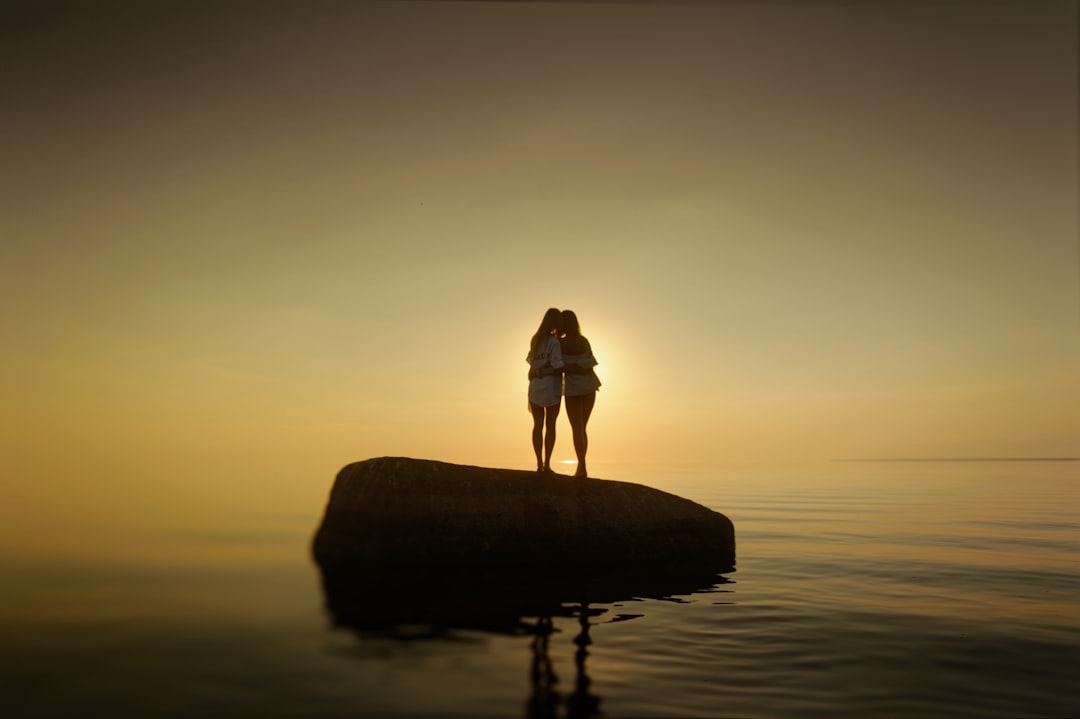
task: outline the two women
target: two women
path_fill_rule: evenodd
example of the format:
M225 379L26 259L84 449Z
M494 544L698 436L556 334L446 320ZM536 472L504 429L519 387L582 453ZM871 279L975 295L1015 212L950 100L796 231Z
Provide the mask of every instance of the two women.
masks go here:
M528 358L530 366L529 406L533 417L532 441L537 461L537 471L551 471L550 462L556 435L555 427L560 408L561 395L565 394L567 410L570 421L578 464L575 477L587 477L586 456L588 443L586 426L595 402L595 395L600 383L593 369L597 364L588 341L581 333L578 319L571 310L560 312L552 307L545 314L543 321L531 340Z

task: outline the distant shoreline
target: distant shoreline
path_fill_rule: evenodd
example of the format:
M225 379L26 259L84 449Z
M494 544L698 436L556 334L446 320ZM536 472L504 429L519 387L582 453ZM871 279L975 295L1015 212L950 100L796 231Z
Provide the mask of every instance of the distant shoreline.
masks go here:
M987 458L845 458L831 460L838 463L872 463L935 462L1075 462L1080 461L1080 457L989 457Z

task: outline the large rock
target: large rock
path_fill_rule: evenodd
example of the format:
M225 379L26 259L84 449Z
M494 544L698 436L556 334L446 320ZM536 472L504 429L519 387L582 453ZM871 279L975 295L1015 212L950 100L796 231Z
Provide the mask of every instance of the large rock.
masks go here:
M696 566L722 572L734 567L734 528L728 517L686 499L638 484L505 469L484 468L413 459L384 457L351 464L338 473L322 523L314 537L313 552L322 568L361 564L396 570L417 565L432 567L460 566L529 571L545 568L563 572L579 569L613 568L640 570L646 567Z

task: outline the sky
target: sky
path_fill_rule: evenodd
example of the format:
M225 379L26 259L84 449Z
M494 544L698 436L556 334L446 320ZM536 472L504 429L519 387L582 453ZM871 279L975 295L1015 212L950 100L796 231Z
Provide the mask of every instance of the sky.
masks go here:
M1080 457L1080 261L1077 195L1077 4L1071 0L802 2L277 2L35 3L0 2L0 332L0 456L8 541L50 513L139 518L270 496L304 505L323 502L334 472L349 462L387 454L531 470L525 352L546 308L573 308L593 346L603 384L589 428L591 473L618 480L647 464L813 462L862 457ZM556 461L573 459L568 422L560 418Z

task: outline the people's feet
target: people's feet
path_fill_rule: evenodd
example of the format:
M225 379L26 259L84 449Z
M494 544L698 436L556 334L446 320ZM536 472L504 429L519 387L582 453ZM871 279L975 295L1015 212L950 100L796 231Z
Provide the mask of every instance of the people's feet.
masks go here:
M574 475L575 477L580 478L587 478L587 472L585 466L579 465Z
M551 465L544 465L541 471L542 471L546 473L554 473L550 466Z

